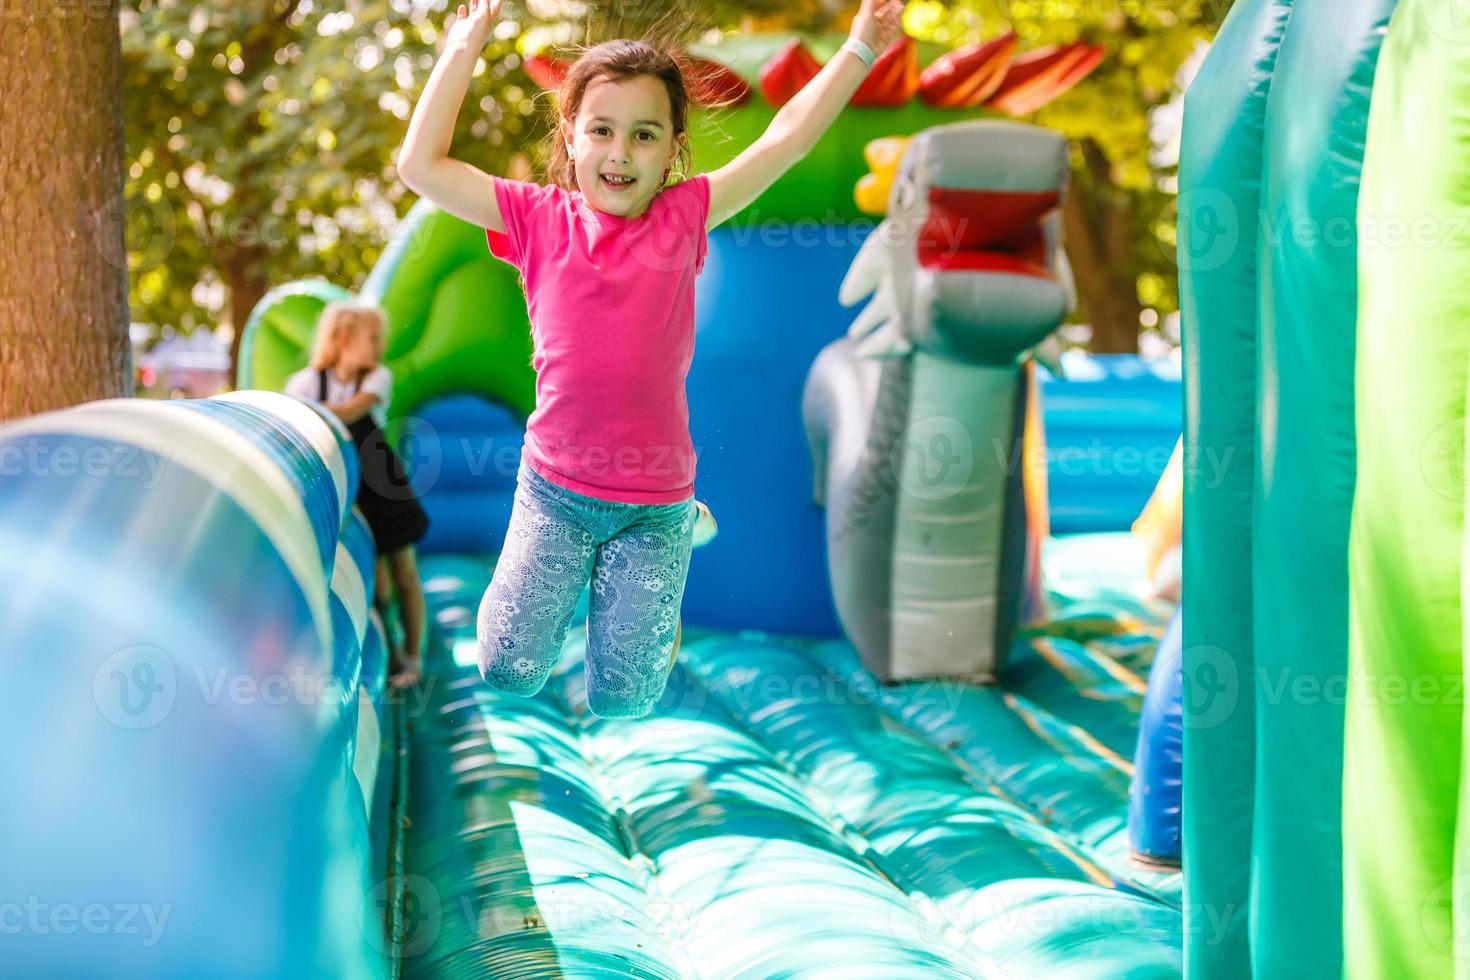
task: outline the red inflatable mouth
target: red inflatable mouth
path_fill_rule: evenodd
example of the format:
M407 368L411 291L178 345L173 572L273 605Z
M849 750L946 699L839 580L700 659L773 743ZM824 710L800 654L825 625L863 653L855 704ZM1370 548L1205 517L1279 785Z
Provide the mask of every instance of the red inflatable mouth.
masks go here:
M1056 279L1050 267L1043 221L1060 203L1060 193L1056 190L1033 192L970 190L936 187L929 190L929 214L917 237L916 251L922 267L947 271L996 271Z

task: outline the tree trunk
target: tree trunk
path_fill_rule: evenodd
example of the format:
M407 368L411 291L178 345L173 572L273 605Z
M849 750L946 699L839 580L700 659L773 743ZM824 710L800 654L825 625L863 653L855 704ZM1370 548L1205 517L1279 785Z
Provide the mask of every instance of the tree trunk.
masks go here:
M81 4L22 3L6 18L5 41L0 47L0 180L0 323L0 420L132 393L123 190L125 158L122 122L121 59L117 0Z
M230 386L234 386L238 373L240 348L246 323L251 312L268 290L266 263L270 254L263 248L236 246L220 263L220 269L229 293L229 315L232 331L230 350Z
M1112 180L1110 163L1097 143L1086 139L1081 146L1086 172L1076 175L1063 204L1064 240L1082 305L1093 331L1089 349L1095 353L1137 353L1141 308L1137 292L1137 275L1132 252L1133 198Z

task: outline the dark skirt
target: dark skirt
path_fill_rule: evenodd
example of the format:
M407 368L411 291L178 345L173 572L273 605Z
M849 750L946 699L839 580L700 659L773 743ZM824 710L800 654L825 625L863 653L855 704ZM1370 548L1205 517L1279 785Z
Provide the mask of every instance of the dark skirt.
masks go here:
M411 486L402 461L389 445L381 430L369 421L368 426L354 425L352 429L359 456L360 474L357 501L371 529L378 554L387 555L414 544L425 535L429 521Z

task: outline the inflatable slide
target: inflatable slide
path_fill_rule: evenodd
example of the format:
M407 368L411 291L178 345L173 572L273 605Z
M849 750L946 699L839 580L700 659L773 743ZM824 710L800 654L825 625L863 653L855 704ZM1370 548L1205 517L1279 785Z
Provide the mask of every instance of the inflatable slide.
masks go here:
M585 596L552 681L529 700L492 691L475 669L475 611L502 540L532 385L525 306L512 269L490 258L483 231L419 204L358 293L385 309L395 390L391 426L433 523L420 565L431 614L423 685L385 693L383 625L374 618L371 549L352 503L356 463L344 433L322 409L271 392L304 361L321 308L346 292L319 281L280 285L250 317L236 394L202 401L96 403L0 427L0 457L69 462L30 467L0 494L0 612L18 651L0 711L13 735L5 783L27 789L0 813L4 878L44 921L136 925L149 931L31 929L6 940L6 965L26 976L266 977L1180 977L1184 964L1183 878L1168 866L1141 864L1127 822L1149 663L1174 608L1150 594L1143 546L1129 532L1180 436L1180 376L1170 366L1069 355L1061 378L1028 357L1072 303L1055 217L1066 183L1065 144L1052 132L987 116L1024 114L1079 81L1101 54L1085 44L1024 53L1013 35L952 52L901 41L813 154L744 214L712 234L696 312L696 357L687 381L701 493L720 520L720 537L696 553L685 597L683 650L662 703L644 720L602 720L589 713L582 678ZM697 51L730 108L698 115L694 157L702 169L717 166L763 126L841 38L756 37ZM1097 455L1130 451L1158 460L1154 471L1118 482ZM539 58L533 70L554 82L557 62Z

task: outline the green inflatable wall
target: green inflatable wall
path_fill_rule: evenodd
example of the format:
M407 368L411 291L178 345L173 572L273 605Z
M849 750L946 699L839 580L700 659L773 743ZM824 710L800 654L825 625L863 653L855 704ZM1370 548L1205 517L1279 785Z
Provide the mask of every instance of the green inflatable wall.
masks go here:
M1346 715L1343 827L1344 918L1348 977L1470 977L1470 918L1462 842L1470 829L1457 819L1462 783L1464 628L1462 608L1467 384L1470 374L1470 123L1470 33L1461 4L1447 0L1404 0L1395 12L1378 67L1362 181L1357 393L1358 480L1350 542L1350 695Z
M1183 831L1186 890L1186 968L1193 977L1230 978L1250 975L1247 929L1255 755L1251 581L1252 500L1256 426L1257 254L1265 114L1278 49L1291 14L1291 3L1278 0L1242 0L1233 6L1186 100L1179 188L1179 249L1185 381L1185 501L1183 628L1184 632L1184 758Z
M1278 58L1267 106L1260 275L1257 413L1259 429L1253 512L1253 645L1257 675L1253 885L1250 942L1255 976L1337 977L1342 973L1341 797L1343 720L1342 682L1347 668L1347 545L1356 465L1353 388L1357 310L1357 203L1370 97L1378 53L1395 0L1296 0Z

